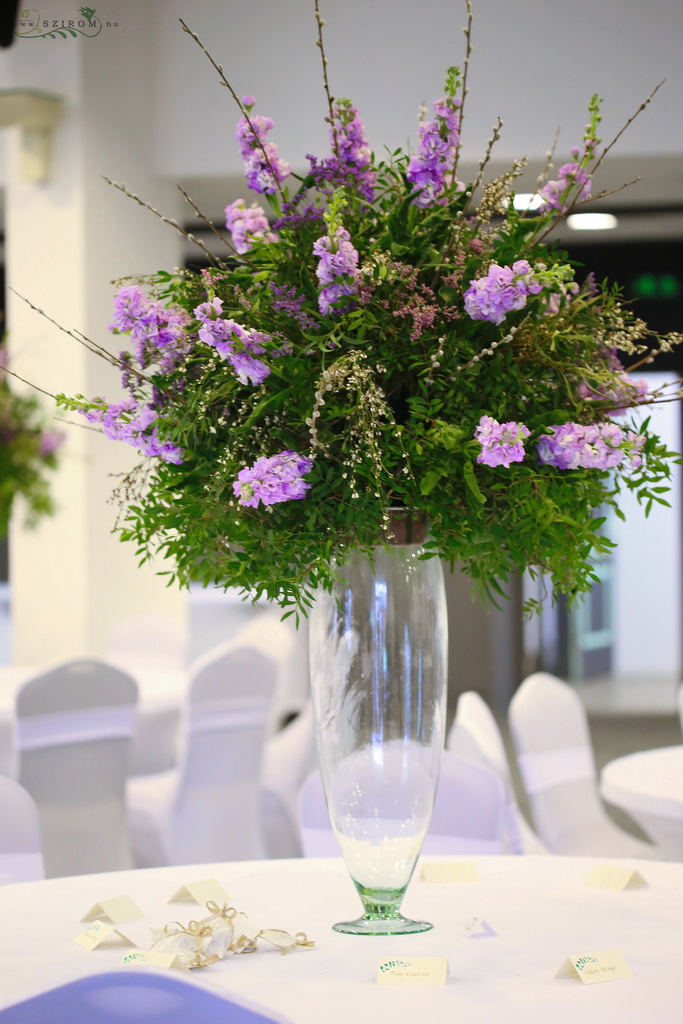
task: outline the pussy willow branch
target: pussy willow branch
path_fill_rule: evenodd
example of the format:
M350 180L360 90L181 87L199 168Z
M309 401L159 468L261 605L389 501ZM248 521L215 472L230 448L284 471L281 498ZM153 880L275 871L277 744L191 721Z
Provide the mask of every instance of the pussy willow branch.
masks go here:
M591 173L594 174L602 164L607 155L622 135L638 116L638 115L644 111L659 90L664 84L667 79L662 79L657 85L646 99L640 105L631 117L630 117L611 141L604 149L593 167Z
M335 124L333 106L334 98L331 94L329 86L327 71L327 66L328 62L325 53L324 48L322 27L326 24L321 17L319 11L319 0L315 0L315 17L317 26L318 36L316 44L320 51L324 87L328 103L330 122L333 138L333 146L336 158L339 158L339 151L337 135L337 128Z
M225 263L213 254L202 240L197 238L180 225L175 219L167 217L159 211L148 202L129 190L125 185L111 180L102 174L103 179L109 184L116 188L135 201L140 205L154 214L163 222L173 227L184 237L200 248L209 259L211 263L223 269L229 269Z
M103 346L77 331L66 328L20 293L10 285L10 290L33 310L85 348L93 354L98 356L117 368L124 369L139 380L156 387L159 392L167 393L164 388L120 357L113 354ZM49 397L55 398L54 394Z
M250 263L250 260L245 256L238 254L233 244L217 229L215 225L198 207L186 191L179 185L176 186L201 221L212 231L217 238L237 255L242 262Z
M557 127L551 148L547 151L545 164L537 178L536 183L536 191L539 191L546 181L551 169L559 137L560 129Z
M248 112L226 77L222 66L217 63L201 41L198 35L190 29L181 17L180 23L184 31L191 36L206 56L219 75L222 84L226 87L237 104L263 154L264 159L271 173L274 182L284 202L284 193L267 152L266 148L256 132L252 121Z
M451 179L452 185L455 181L461 146L462 132L462 127L465 103L468 91L467 82L470 59L472 51L471 38L472 33L473 17L472 5L471 0L466 0L467 14L467 25L463 30L466 41L466 50L463 65L463 71L459 125L459 137L454 160Z

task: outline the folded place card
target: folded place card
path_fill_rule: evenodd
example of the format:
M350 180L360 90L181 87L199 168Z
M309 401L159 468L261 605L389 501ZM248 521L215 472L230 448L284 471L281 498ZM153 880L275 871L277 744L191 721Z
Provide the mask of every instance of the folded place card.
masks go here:
M575 956L571 956L566 959L555 974L556 978L579 977L584 984L590 984L610 981L630 977L632 972L626 963L622 953L617 949L611 949Z
M96 904L82 917L80 921L87 921L97 918L109 921L114 924L119 924L138 919L144 916L143 914L129 896L123 896L103 900Z
M647 886L647 881L635 870L628 867L607 865L596 865L589 874L585 881L585 886L616 891L631 888Z
M183 884L167 902L175 902L192 900L203 906L208 902L212 901L220 905L227 902L229 897L222 885L215 879L205 879Z
M126 936L112 925L100 920L95 920L81 933L73 940L85 949L92 950L103 945L110 945L125 944L129 946L133 944L133 940Z
M166 954L151 950L137 950L133 949L128 951L121 960L121 964L127 966L148 966L173 969L185 970L189 970L181 957L175 954Z
M417 957L383 958L379 961L376 983L382 985L445 985L449 972L448 961L446 957L435 957Z
M472 882L480 880L476 863L472 861L450 861L446 862L424 863L421 869L420 878L426 882L441 883Z
M490 924L485 920L475 916L468 919L458 931L457 934L467 938L474 938L493 937L497 934Z

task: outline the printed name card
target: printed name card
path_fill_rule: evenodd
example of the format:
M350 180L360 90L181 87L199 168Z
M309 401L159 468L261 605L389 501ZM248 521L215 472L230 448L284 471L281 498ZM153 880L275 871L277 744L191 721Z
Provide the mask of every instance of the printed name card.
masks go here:
M441 883L475 882L480 880L476 863L472 861L443 861L445 862L423 863L420 878L426 882Z
M466 938L480 938L497 936L497 934L490 924L485 920L475 916L468 919L458 931L457 934Z
M632 888L647 886L647 882L638 871L623 866L601 865L596 865L585 880L585 886L616 891Z
M421 985L426 986L445 985L449 972L448 961L446 957L402 957L400 958L382 958L379 962L376 983L380 985Z
M220 905L227 902L229 898L227 893L221 884L215 879L204 879L182 885L167 902L176 902L192 900L203 906L208 902L212 901Z
M80 920L87 921L97 918L110 921L114 925L138 919L145 916L128 895L104 900L96 904Z
M133 949L128 951L121 960L121 964L127 966L149 966L163 968L185 970L190 970L179 955L171 953L163 953L152 950L146 951Z
M75 937L74 941L84 948L89 950L93 950L102 945L106 945L119 944L123 943L129 946L133 944L133 940L127 937L112 925L100 920L95 920L89 925L87 929Z
M556 973L555 978L578 977L585 984L591 984L621 979L631 976L631 971L626 963L622 953L617 949L612 949L570 957L565 960Z

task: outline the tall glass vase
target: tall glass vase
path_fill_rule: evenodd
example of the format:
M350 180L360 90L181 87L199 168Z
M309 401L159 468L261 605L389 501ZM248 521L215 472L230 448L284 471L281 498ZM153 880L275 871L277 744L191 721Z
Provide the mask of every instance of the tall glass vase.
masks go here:
M406 919L399 910L430 821L444 740L446 698L447 628L443 574L439 559L422 560L425 524L402 521L393 532L407 540L376 547L372 556L354 551L337 569L333 592L319 591L310 619L311 681L321 773L331 820L347 868L359 894L365 912L358 920L334 924L334 930L357 934L399 934L428 930L430 923Z

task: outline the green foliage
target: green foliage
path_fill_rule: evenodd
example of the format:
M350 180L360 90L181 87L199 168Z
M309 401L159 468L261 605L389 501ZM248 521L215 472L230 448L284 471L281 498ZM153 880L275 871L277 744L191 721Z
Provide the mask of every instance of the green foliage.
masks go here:
M17 496L24 502L25 524L30 527L35 526L39 519L54 512L46 471L55 468L57 463L55 452L61 443L61 435L45 428L38 401L32 396L15 394L4 375L0 380L0 537L5 537L8 532L11 513Z

